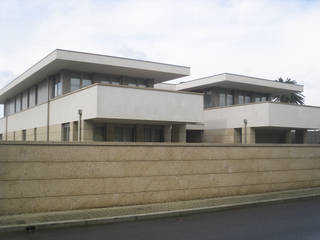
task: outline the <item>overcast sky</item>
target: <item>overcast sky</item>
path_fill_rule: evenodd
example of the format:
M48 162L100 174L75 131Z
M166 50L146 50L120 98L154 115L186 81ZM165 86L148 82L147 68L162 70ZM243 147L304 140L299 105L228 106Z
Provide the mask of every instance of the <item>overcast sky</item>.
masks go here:
M320 105L320 60L320 0L208 0L112 0L0 0L0 88L6 84L56 48L89 52L191 66L191 76L182 81L224 72L228 72L271 79L290 78L305 86L306 105Z

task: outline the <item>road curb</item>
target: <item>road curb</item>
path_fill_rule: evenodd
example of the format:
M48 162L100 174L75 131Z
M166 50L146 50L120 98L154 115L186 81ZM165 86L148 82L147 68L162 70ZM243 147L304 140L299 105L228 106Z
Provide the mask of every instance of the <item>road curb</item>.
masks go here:
M127 222L131 221L142 220L154 219L168 217L174 217L192 214L204 213L209 212L219 211L238 208L246 206L253 206L266 205L296 200L311 199L320 197L320 193L314 193L312 194L308 194L297 196L293 196L278 198L269 199L254 201L247 201L239 202L231 204L226 204L196 208L191 208L168 211L164 211L147 213L130 215L126 215L109 217L93 218L74 220L68 220L45 222L28 224L24 224L8 225L0 226L0 232L31 231L42 229L58 228L69 227L84 226L101 224L110 223Z

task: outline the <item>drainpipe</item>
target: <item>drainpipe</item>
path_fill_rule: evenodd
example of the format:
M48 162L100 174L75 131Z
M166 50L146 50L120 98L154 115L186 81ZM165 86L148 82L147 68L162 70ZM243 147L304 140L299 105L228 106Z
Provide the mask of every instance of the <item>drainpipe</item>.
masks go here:
M244 143L247 144L247 121L248 123L247 119L244 119Z
M5 132L6 130L5 135L6 141L8 141L8 116L6 113L6 128Z
M78 140L80 143L81 139L81 135L82 121L82 109L78 109L79 118L78 131Z
M47 101L47 139L45 140L49 141L49 136L50 126L49 128L50 120L50 80L48 76L48 87L47 92L48 96Z

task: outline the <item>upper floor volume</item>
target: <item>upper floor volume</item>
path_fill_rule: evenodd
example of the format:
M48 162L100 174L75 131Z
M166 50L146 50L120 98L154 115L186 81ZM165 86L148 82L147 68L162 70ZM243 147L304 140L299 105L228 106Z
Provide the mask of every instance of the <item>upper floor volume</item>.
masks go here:
M101 83L115 85L123 85L142 88L153 88L154 84L190 75L190 67L166 64L125 58L71 51L57 49L48 55L0 90L0 104L4 104L4 115L7 116L32 107L58 97L85 87L95 83Z

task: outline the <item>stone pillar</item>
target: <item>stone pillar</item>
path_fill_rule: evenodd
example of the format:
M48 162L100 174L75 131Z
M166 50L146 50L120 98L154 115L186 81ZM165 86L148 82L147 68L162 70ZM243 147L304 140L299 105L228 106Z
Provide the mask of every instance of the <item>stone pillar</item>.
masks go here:
M172 138L171 140L172 136L172 125L165 125L164 128L164 142L171 142Z
M70 122L70 137L69 141L78 141L78 121L74 121L76 122Z
M93 123L87 120L83 120L85 121L82 121L81 131L81 135L82 141L93 141L93 134L94 128Z
M144 126L142 125L136 125L136 142L144 142Z
M172 142L186 142L186 124L175 124L173 125L172 126Z
M300 129L298 130L297 128L296 133L296 143L299 144L304 144L306 140L306 136L307 130L305 129Z
M242 143L245 144L245 143L250 144L254 144L256 143L255 134L255 128L249 127L245 128L242 128Z

